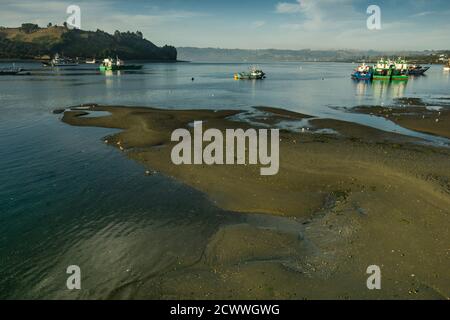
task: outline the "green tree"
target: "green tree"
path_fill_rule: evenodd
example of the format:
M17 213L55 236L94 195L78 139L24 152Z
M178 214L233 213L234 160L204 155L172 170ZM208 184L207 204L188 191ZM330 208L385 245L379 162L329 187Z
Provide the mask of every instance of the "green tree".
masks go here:
M40 27L36 24L29 23L25 23L21 25L21 29L26 33L31 33L38 30L39 28Z

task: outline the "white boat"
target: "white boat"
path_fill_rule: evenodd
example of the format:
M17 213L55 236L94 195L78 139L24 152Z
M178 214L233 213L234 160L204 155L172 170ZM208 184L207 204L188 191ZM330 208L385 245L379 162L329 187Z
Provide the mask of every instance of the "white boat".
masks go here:
M24 70L16 67L14 63L11 68L4 68L0 69L0 76L3 75L16 75L22 72Z
M78 63L71 60L67 58L61 57L60 58L59 54L55 54L54 58L49 62L44 62L42 63L46 66L57 67L65 67L78 66Z
M450 71L450 58L445 66L444 64L443 70L446 71Z
M91 59L86 59L86 64L96 64L97 62L95 58Z
M237 80L261 80L266 78L266 74L260 69L259 69L256 67L251 67L249 71L250 72L243 72L234 74L234 79Z

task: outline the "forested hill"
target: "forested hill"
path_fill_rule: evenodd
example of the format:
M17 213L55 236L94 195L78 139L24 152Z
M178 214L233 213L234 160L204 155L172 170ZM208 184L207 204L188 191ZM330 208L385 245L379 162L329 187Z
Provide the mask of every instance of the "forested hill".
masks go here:
M106 32L100 30L94 31L87 31L74 29L70 29L65 26L49 26L42 28L34 24L23 24L18 28L8 28L0 27L0 59L38 59L52 56L57 53L73 58L77 57L82 58L102 58L117 55L123 59L165 61L176 61L177 57L177 51L175 47L169 46L159 47L144 38L142 32L121 32L117 31L112 35Z

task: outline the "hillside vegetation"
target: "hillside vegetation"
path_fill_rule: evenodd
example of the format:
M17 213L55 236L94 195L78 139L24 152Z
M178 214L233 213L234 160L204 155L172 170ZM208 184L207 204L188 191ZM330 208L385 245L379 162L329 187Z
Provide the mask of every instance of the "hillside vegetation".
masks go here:
M18 28L4 28L0 27L0 59L38 59L58 53L68 57L91 58L95 57L100 58L118 55L124 59L148 60L163 61L175 61L177 58L177 51L174 47L170 46L159 47L144 38L141 32L121 32L117 31L112 35L101 30L93 31L88 31L73 29L69 29L64 26L51 26L42 28L34 24L23 24Z

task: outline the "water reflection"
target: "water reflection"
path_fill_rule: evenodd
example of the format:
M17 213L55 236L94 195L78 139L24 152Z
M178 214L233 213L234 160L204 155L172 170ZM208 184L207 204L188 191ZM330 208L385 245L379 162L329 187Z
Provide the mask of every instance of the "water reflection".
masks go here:
M119 84L120 86L121 76L121 71L117 71L107 70L102 73L105 77L105 84L107 89L111 89L110 90L109 93L111 93L114 91L112 90L115 86L116 81L118 86Z
M121 71L119 70L117 71L107 70L102 73L107 77L111 77L117 75L117 76L121 76Z
M355 87L356 95L359 101L364 100L369 96L372 96L376 103L379 103L398 98L404 97L408 81L359 81L355 80L354 83Z

